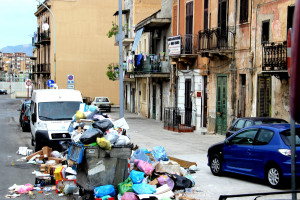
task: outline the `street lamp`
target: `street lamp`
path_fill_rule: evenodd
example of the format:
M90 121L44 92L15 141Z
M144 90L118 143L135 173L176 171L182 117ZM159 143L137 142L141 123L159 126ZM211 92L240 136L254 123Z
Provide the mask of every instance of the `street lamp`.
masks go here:
M44 3L40 2L40 0L35 0L41 4L49 11L53 18L53 32L54 30L53 34L54 38L53 36L54 47L53 51L54 49L54 81L56 84L56 47L55 32L55 18L53 13L52 12Z

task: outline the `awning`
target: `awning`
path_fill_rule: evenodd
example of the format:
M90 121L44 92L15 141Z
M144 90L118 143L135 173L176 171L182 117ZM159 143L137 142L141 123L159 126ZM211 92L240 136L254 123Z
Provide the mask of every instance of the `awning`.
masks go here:
M136 33L133 46L131 51L135 51L136 50L139 43L139 41L143 32L144 28L140 28L142 29L139 29Z

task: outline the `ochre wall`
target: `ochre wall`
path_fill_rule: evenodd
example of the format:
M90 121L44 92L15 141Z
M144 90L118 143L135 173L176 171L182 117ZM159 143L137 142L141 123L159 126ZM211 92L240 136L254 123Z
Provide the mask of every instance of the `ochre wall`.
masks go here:
M108 65L111 63L119 63L119 48L114 46L114 37L108 38L106 35L111 26L112 21L116 21L112 14L118 9L118 1L107 1L91 0L87 1L83 0L67 1L52 0L52 4L51 9L55 16L56 40L56 79L59 88L67 88L67 74L73 74L75 78L75 89L81 90L83 97L107 96L113 104L119 105L119 81L110 81L106 75ZM51 60L51 72L54 72L54 59L52 55ZM53 42L51 44L51 56L53 53ZM51 41L53 41L53 31L51 33Z

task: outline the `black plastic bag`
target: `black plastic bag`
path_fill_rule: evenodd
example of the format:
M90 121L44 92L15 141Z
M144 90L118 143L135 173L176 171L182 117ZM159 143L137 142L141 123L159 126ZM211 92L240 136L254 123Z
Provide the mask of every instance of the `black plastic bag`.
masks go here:
M191 180L187 178L176 174L172 174L172 179L173 179L175 184L174 189L177 190L183 189L186 188L191 188L193 184Z
M84 144L90 144L96 142L96 138L99 137L103 137L103 133L100 129L94 128L93 129L89 129L82 134L80 138L80 141Z
M113 122L112 124L111 120L107 119L102 119L104 120L94 121L95 122L91 125L95 128L96 128L100 129L103 133L104 132L109 129L114 127Z

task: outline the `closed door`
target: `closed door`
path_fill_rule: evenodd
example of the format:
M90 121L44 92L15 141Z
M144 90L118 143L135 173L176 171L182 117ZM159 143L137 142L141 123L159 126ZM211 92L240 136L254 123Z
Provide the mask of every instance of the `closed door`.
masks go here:
M191 126L192 110L192 102L190 93L191 91L191 79L186 79L185 82L185 125L187 126Z
M156 119L156 85L153 85L153 94L152 98L153 96L152 101L152 118L155 119Z
M217 88L216 107L216 133L224 135L227 129L227 76L218 76L217 79Z
M271 77L269 76L260 76L258 82L259 82L258 101L258 116L261 117L270 117L271 113Z

